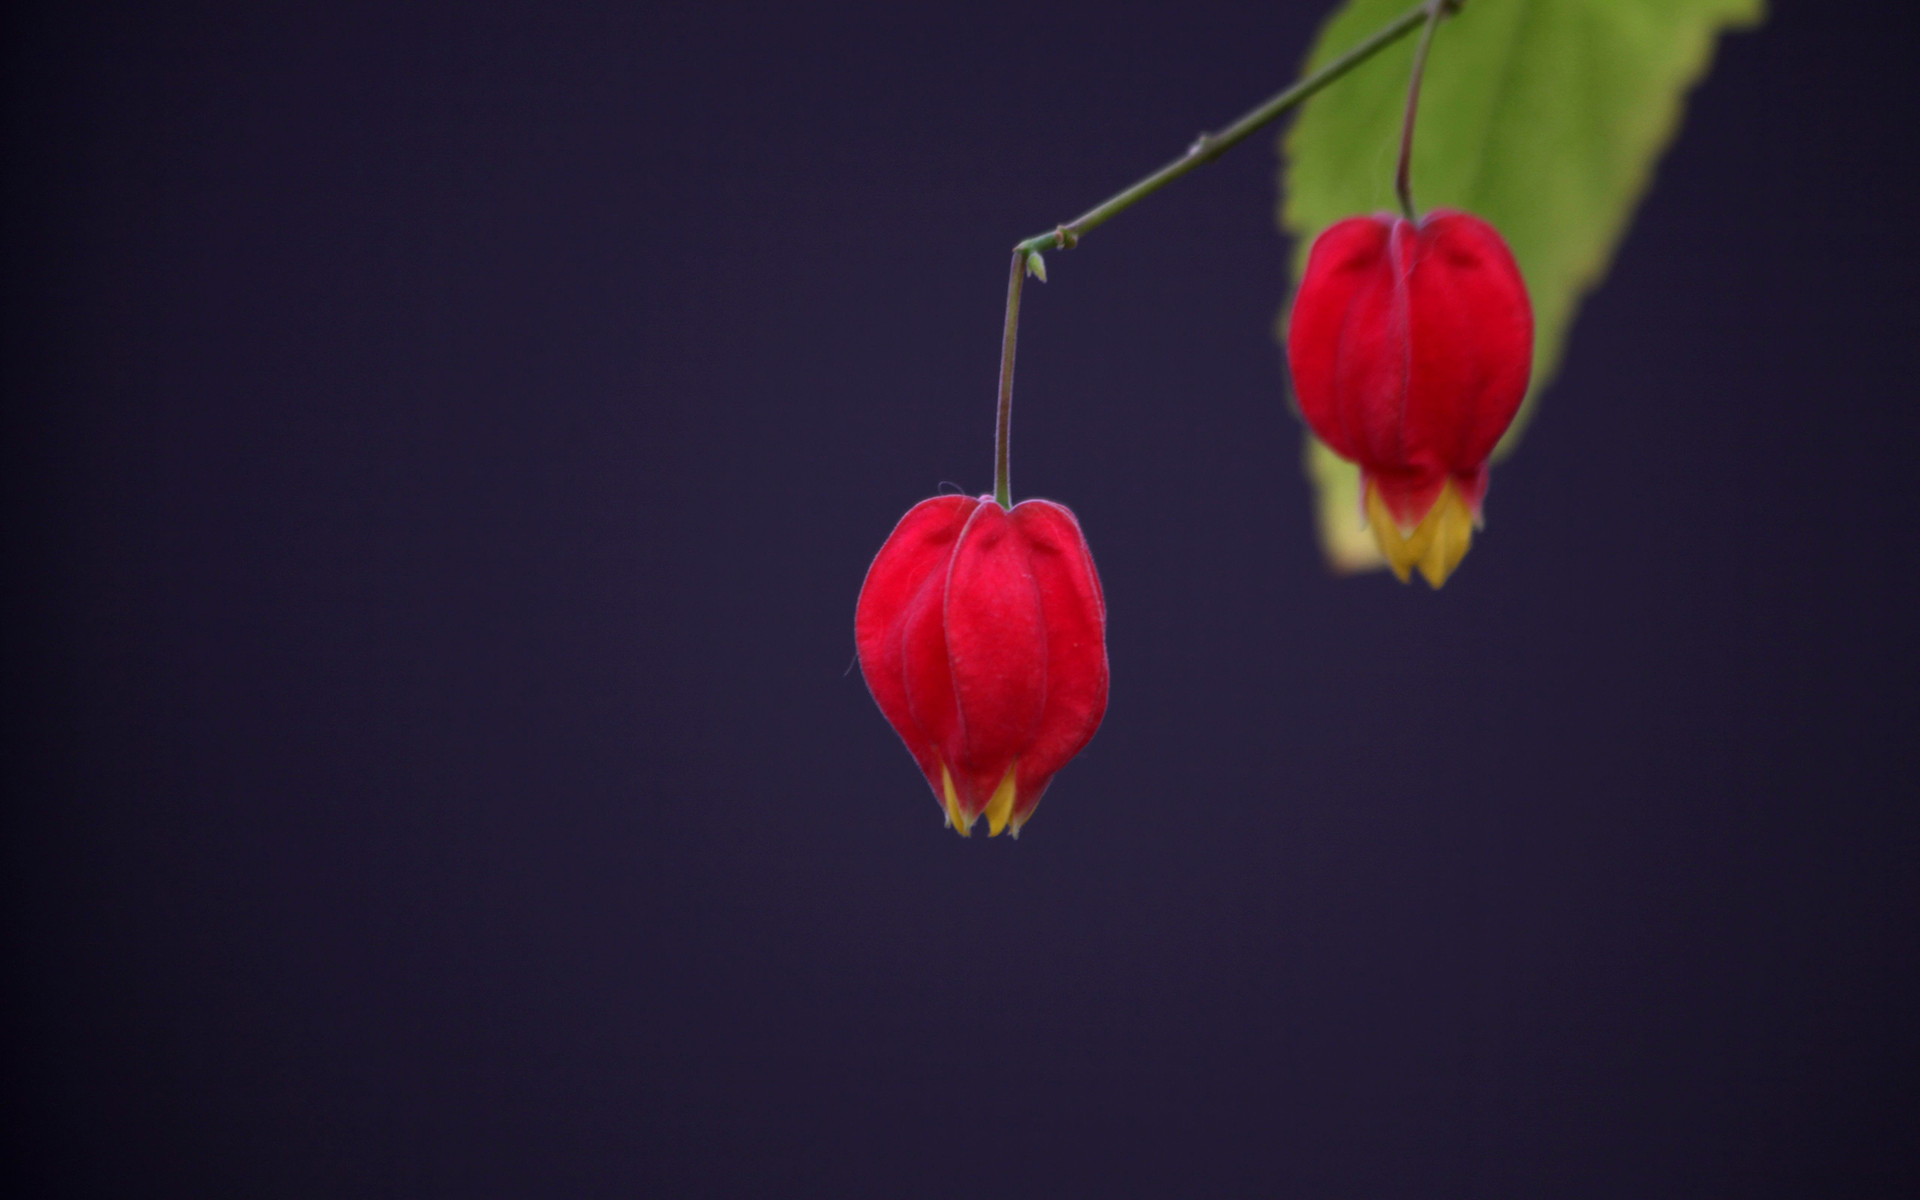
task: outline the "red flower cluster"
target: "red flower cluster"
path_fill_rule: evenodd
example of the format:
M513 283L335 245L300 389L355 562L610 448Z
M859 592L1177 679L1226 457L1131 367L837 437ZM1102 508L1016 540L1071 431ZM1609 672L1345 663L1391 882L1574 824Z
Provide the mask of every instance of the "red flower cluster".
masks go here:
M1468 550L1487 486L1489 457L1523 401L1530 375L1533 323L1528 295L1510 250L1492 226L1469 214L1436 210L1417 223L1386 216L1348 218L1328 228L1315 242L1294 306L1286 344L1296 393L1304 419L1329 447L1361 468L1365 515L1386 560L1404 583L1415 565L1434 588L1442 584Z
M1105 712L1108 690L1104 604L1099 582L1080 527L1069 510L1046 500L1027 500L1007 511L988 497L942 496L919 503L901 520L869 569L856 612L856 638L862 671L873 696L922 769L954 828L965 836L983 813L993 836L1008 828L1017 836L1054 774L1090 740Z

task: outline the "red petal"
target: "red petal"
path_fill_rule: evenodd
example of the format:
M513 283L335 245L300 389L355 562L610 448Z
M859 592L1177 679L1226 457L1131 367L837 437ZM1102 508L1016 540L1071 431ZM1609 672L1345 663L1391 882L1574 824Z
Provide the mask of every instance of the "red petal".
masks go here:
M1359 406L1396 409L1404 390L1404 319L1396 323L1388 245L1389 221L1358 216L1334 224L1315 241L1290 319L1287 347L1289 363L1302 416L1317 435L1341 456L1360 462L1370 457L1368 431L1356 421Z
M921 762L931 784L943 803L940 763L954 764L961 724L947 648L944 621L945 588L951 564L950 554L925 580L909 602L901 626L900 641L904 689L913 727L925 738L931 759Z
M863 675L876 702L928 777L938 797L940 786L939 767L933 738L915 717L909 699L906 659L907 632L910 618L927 608L929 595L937 622L947 566L964 524L980 502L970 497L953 495L924 500L902 518L870 566L856 609L856 642ZM944 645L939 646L938 658L942 670L945 663ZM919 664L923 674L929 664ZM950 695L950 684L941 689Z
M1105 616L1103 595L1088 546L1073 514L1063 506L1045 500L1026 500L1012 509L1011 520L1026 546L1031 573L1037 585L1045 631L1046 691L1037 736L1019 759L1013 820L1016 827L1028 818L1053 775L1088 743L1103 718L1108 698L1108 665L1104 642Z
M1412 314L1412 367L1405 435L1410 460L1449 473L1469 473L1486 461L1524 398L1529 379L1533 333L1530 303L1510 251L1493 227L1470 214L1438 211L1425 218L1419 232L1417 260L1409 274L1410 310Z
M962 533L947 575L947 653L960 709L958 736L951 740L954 781L963 811L979 813L1039 728L1046 689L1046 633L1041 622L1041 597L1028 564L1025 545L996 502L983 500Z
M960 713L956 735L942 742L942 750L948 753L963 811L971 815L983 809L1013 762L1032 743L1038 729L1046 690L1045 636L1039 594L1025 545L997 503L982 502L968 521L952 559L946 588L944 621L947 652Z

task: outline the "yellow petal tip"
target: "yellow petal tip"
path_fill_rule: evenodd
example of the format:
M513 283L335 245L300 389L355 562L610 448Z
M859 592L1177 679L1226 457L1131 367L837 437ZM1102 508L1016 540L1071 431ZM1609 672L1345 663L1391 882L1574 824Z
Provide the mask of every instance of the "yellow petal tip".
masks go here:
M942 783L943 805L948 826L954 829L963 837L970 837L971 822L964 817L950 774L942 763Z
M1015 781L1017 761L1010 765L984 812L989 824L989 836L998 836L1008 825L1014 807L1016 790Z
M1400 582L1407 583L1416 567L1432 588L1440 589L1468 552L1477 522L1452 481L1448 479L1431 508L1411 531L1401 529L1380 498L1376 485L1368 485L1366 507L1369 525L1384 557Z

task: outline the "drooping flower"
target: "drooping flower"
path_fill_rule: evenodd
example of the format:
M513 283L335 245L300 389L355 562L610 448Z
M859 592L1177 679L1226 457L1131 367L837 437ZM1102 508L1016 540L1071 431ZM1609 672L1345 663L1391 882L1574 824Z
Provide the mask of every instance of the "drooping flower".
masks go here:
M858 657L871 693L924 772L951 825L964 836L984 813L992 836L1010 827L1016 837L1055 773L1088 743L1104 715L1108 690L1104 601L1092 560L1077 521L1066 507L1032 499L1005 510L990 498L947 495L920 502L901 519L868 571L856 611Z
M1417 223L1385 215L1349 218L1328 228L1315 242L1294 305L1286 344L1296 394L1304 420L1329 447L1361 468L1364 515L1387 562L1404 583L1415 566L1437 588L1464 557L1480 519L1490 455L1524 399L1531 366L1533 319L1525 286L1508 246L1490 224L1469 214L1436 209Z

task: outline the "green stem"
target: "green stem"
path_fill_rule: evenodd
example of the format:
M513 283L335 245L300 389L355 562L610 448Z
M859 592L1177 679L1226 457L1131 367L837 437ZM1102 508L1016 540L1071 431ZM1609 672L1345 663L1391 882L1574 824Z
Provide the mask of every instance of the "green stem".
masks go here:
M1396 192L1404 215L1410 221L1418 221L1418 216L1412 198L1410 180L1410 162L1419 95L1427 58L1435 30L1442 16L1458 8L1458 0L1428 0L1424 5L1424 27L1414 55L1404 116L1396 177Z
M1431 22L1436 10L1456 8L1444 0L1422 2L1324 67L1272 97L1217 133L1200 135L1185 154L1073 220L1021 242L1016 249L1022 254L1051 249L1071 249L1086 233L1199 166L1208 163L1425 22Z
M1010 435L1012 392L1020 299L1024 277L1027 272L1028 251L1017 248L1013 253L1007 300L1000 376L997 419L994 483L994 499L1003 508L1011 509L1010 474Z

